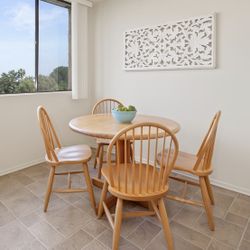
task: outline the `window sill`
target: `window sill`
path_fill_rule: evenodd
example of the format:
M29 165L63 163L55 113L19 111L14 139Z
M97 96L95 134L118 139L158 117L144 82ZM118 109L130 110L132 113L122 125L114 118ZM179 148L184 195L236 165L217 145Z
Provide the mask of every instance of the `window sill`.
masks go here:
M68 95L72 93L71 89L70 91L63 91L47 92L42 92L28 93L12 94L2 94L1 93L0 98L11 97L29 96L45 95Z

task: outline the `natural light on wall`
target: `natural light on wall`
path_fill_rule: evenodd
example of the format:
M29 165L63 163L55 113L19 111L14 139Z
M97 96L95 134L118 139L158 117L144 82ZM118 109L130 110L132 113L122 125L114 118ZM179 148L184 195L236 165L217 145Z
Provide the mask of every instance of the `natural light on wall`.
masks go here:
M47 92L66 91L71 90L70 67L70 27L71 5L67 3L57 0L1 0L0 11L0 95L9 94L16 94L42 92Z
M72 99L83 99L88 97L88 8L92 6L92 2L85 0L15 0L11 1L5 0L1 0L0 11L0 28L0 95L7 94L15 94L45 92L72 91Z
M88 97L88 7L92 6L90 2L87 1L73 0L71 8L72 8L71 26L72 42L72 99L83 99Z

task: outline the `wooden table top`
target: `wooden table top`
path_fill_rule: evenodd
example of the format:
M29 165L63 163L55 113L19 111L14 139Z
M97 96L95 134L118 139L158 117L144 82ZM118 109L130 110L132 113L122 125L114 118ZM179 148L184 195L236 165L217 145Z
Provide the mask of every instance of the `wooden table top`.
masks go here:
M93 115L88 115L75 118L70 121L69 125L71 129L77 132L90 136L103 139L111 139L122 129L127 127L132 124L143 122L152 122L159 123L165 126L170 129L172 133L177 133L180 129L180 125L176 122L172 120L166 118L154 116L142 115L137 115L131 123L127 124L123 124L119 123L115 120L111 114L97 114Z

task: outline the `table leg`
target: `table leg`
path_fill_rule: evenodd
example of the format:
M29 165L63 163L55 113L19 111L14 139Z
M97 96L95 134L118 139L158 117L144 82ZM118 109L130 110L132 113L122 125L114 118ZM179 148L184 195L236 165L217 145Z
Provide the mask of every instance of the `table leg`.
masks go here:
M119 154L119 157L118 158L120 163L124 163L126 159L127 163L130 163L131 161L131 153L132 155L131 149L130 140L127 140L125 144L125 141L126 140L120 140L117 142L118 146L117 144L118 149L117 154ZM125 146L126 144L127 149L126 150L126 155L125 152Z

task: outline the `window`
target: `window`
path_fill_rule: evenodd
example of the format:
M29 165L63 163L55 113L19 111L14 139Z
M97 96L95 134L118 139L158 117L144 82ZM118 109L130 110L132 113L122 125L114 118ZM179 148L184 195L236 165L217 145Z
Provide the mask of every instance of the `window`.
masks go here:
M62 91L71 90L70 71L70 4L63 1L55 0L1 0L0 11L0 43L0 94L29 93L35 92Z

